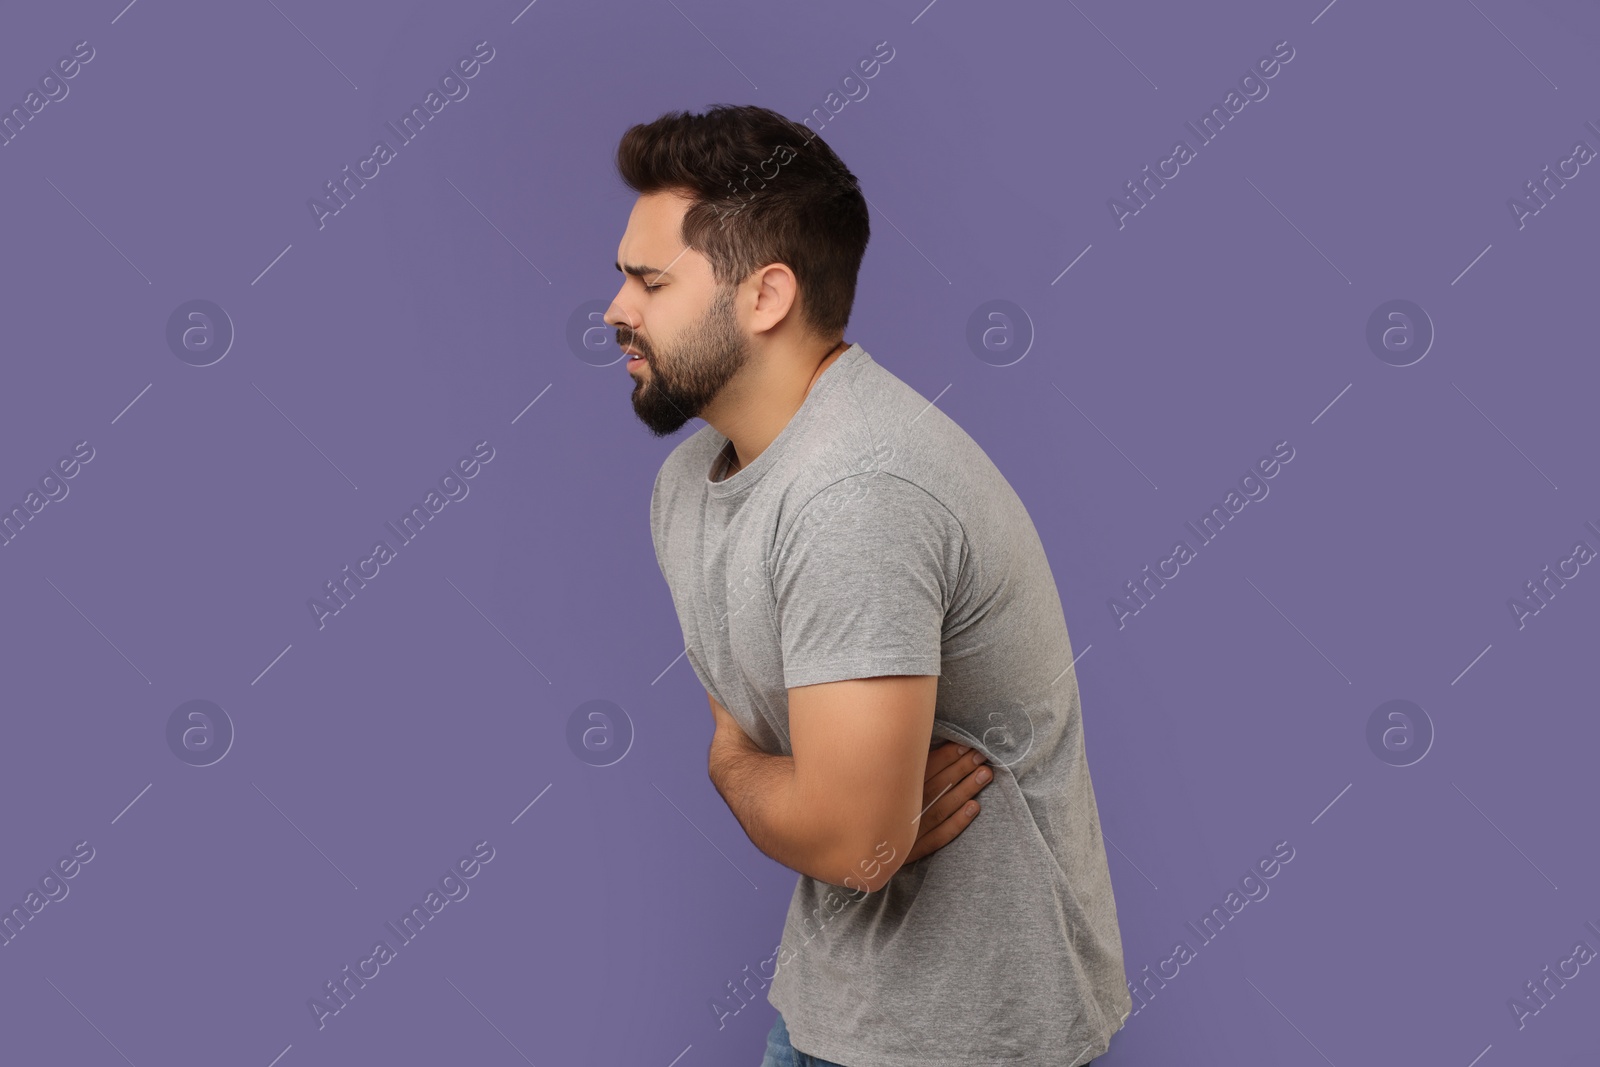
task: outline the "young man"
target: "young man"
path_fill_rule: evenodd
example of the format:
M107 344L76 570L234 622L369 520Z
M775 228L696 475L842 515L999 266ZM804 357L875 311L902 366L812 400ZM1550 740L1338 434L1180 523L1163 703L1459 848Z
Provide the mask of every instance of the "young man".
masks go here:
M868 210L855 178L820 137L765 108L717 106L697 115L677 111L627 130L616 153L620 176L638 194L616 254L625 278L606 318L628 356L634 412L654 435L671 435L694 417L706 421L666 457L652 489L653 545L716 724L708 773L755 846L799 875L778 949L762 970L779 1016L768 1039L768 1062L877 1067L1068 1067L1103 1053L1131 1010L1112 890L1086 758L1071 644L1045 551L1022 501L966 432L844 335L869 234Z

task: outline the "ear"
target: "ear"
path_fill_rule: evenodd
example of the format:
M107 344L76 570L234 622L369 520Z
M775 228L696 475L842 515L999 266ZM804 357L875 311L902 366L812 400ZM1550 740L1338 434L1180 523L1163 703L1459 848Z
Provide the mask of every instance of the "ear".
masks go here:
M798 312L798 284L793 272L786 264L774 263L758 269L746 283L755 286L755 302L750 323L751 328L756 332L765 332L774 328L793 312Z

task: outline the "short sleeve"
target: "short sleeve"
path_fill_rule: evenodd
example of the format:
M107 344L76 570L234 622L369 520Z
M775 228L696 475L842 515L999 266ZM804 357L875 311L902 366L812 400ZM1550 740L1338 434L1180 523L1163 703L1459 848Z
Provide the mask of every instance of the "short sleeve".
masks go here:
M685 653L698 680L703 688L721 704L726 708L729 702L724 700L711 679L710 672L706 669L693 649L686 645Z
M926 490L900 477L878 470L842 478L807 502L777 549L771 573L786 688L886 675L940 675L943 624L964 553L964 531L953 514Z

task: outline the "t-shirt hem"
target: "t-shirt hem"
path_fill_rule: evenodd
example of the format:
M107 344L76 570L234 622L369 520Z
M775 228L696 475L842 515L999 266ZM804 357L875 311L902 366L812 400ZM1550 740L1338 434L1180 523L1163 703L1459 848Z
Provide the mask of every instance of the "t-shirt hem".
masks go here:
M914 656L888 659L841 661L829 664L784 669L784 682L787 689L835 681L894 675L941 675L943 665L938 657Z
M1062 1059L1061 1045L1048 1045L1029 1055L1009 1058L1000 1057L987 1061L935 1058L919 1053L902 1053L860 1049L825 1038L820 1043L814 1040L807 1041L804 1049L794 1046L799 1051L824 1060L864 1067L992 1067L1080 1067L1107 1052L1113 1031L1079 1048L1077 1054L1069 1060Z

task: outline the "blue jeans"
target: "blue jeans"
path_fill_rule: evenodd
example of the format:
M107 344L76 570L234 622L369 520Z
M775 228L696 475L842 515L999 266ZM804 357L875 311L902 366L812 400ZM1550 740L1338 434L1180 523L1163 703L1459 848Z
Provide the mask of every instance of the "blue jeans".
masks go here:
M844 1067L832 1061L826 1061L794 1049L789 1042L787 1027L780 1013L768 1035L765 1055L760 1067ZM1092 1067L1092 1062L1083 1067Z
M794 1049L789 1042L787 1027L780 1013L768 1035L765 1055L760 1067L844 1067L832 1061L826 1061Z

